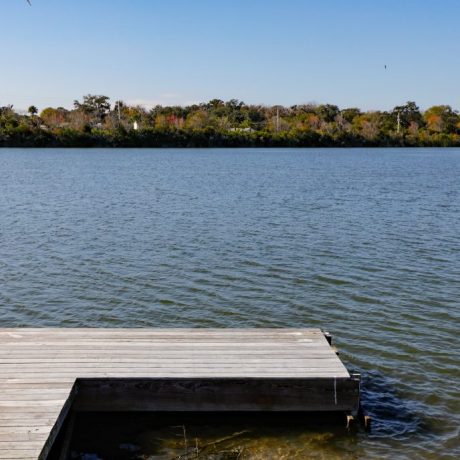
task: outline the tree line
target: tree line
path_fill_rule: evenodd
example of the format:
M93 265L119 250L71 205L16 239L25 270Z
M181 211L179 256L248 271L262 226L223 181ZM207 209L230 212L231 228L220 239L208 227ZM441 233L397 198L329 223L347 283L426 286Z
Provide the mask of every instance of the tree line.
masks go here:
M341 108L331 104L314 104L294 105L289 107L279 106L249 105L235 99L226 102L216 98L208 102L186 106L157 106L149 110L139 105L129 105L119 100L112 104L107 96L90 94L75 102L72 110L61 107L46 107L40 113L35 106L30 106L27 113L17 113L12 105L0 107L0 147L322 147L407 146L460 146L460 114L449 105L437 105L423 111L412 101L388 111L362 111L358 108Z

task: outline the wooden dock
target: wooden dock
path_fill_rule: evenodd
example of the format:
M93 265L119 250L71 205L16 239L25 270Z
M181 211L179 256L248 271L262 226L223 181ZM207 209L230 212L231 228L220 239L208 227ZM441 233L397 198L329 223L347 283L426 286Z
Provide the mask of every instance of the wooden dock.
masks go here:
M356 412L359 404L359 379L350 375L320 329L17 329L0 329L0 459L46 459L69 411L138 411L333 411Z

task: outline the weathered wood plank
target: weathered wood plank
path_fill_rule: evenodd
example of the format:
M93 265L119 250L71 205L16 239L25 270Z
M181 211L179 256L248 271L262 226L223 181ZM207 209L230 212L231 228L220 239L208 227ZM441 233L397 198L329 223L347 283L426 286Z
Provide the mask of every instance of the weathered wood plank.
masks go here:
M48 427L46 426L31 427L17 426L5 427L0 425L0 435L4 435L12 433L16 433L37 434L48 434Z
M230 328L131 328L30 328L4 328L0 330L0 335L5 335L13 337L48 335L66 335L85 336L90 335L94 336L103 335L113 336L120 335L141 335L200 335L210 336L214 335L243 335L245 334L253 336L262 335L290 335L294 334L315 335L323 335L323 332L317 328L242 328L238 329Z
M13 442L18 444L26 442L29 446L32 441L33 441L38 443L38 447L42 447L46 441L49 434L49 428L46 433L43 433L31 431L14 431L4 432L0 431L0 443L5 442L13 443Z
M184 378L201 378L224 377L238 377L255 378L259 377L274 378L279 377L283 372L282 368L271 372L259 371L233 372L217 371L213 373L203 371L189 372L183 372L179 371L165 373L165 372L128 372L85 372L79 373L80 377L85 378L106 378L115 377L128 378L132 377L157 378L169 377ZM330 372L318 371L305 373L300 371L298 372L290 372L286 379L293 378L326 378L343 377L337 372ZM67 373L68 377L72 373Z
M27 446L30 450L35 449L40 450L43 445L44 444L40 441L33 441L31 440L26 442L22 441L18 443L19 442L11 441L0 441L0 455L2 455L2 451L13 451L18 448L18 444L27 444Z
M38 456L40 453L39 449L19 449L17 450L8 450L0 452L0 458L3 460L28 460L30 459L37 460Z
M30 430L36 428L42 428L49 433L56 420L55 418L50 417L50 414L30 414L30 416L20 415L16 413L8 413L9 417L5 419L0 419L0 428L3 430L13 427L14 428L22 428ZM33 415L38 415L34 419Z
M153 355L148 353L140 356L136 354L127 356L123 354L115 356L109 354L102 356L96 354L92 355L74 355L67 357L64 355L53 357L42 357L38 354L36 358L29 356L27 358L19 357L9 357L4 359L0 359L0 365L16 364L27 365L56 364L85 363L140 363L171 362L172 358L177 363L195 362L200 360L214 364L222 362L233 363L241 362L243 359L245 363L258 362L263 362L268 365L281 359L288 362L292 365L301 363L304 368L306 359L302 354L296 355L288 354L280 356L269 356L248 354L242 355L224 355L212 354L190 355L178 354L174 356L162 354ZM337 361L329 354L310 354L308 360Z
M310 359L303 362L284 360L258 361L254 360L245 362L244 363L235 361L216 360L213 362L209 362L202 360L193 360L173 362L162 360L147 362L112 362L108 363L103 361L97 362L79 362L61 363L59 366L59 373L69 371L96 370L100 371L121 370L132 370L134 366L138 372L151 371L158 369L172 370L176 371L179 365L182 370L204 369L211 372L218 366L220 370L245 369L245 368L266 370L271 365L271 369L296 370L303 370L303 366L307 366L309 370L326 369L333 369L344 370L333 360L316 360ZM36 368L33 364L9 364L2 364L2 371L5 377L12 370L16 375L19 371L23 374L30 372L37 373ZM37 363L40 367L40 374L50 374L56 371L56 366L52 363Z

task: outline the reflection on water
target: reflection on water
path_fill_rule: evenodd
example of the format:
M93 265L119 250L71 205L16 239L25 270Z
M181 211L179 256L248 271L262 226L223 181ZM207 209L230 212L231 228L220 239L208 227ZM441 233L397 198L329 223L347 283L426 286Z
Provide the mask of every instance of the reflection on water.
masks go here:
M369 435L358 433L355 438L314 434L316 457L359 455L363 458L460 459L459 325L460 321L460 149L368 149L102 150L38 150L2 149L0 155L0 326L120 327L319 327L332 332L344 363L364 374L364 400L373 418L373 432ZM288 449L311 441L294 442L287 431L261 438L273 448Z

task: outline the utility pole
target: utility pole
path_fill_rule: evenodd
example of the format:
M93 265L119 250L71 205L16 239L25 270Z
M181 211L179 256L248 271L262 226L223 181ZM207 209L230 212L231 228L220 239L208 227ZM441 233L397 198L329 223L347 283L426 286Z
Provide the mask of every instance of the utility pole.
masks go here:
M279 132L279 106L277 106L276 119L276 132Z

